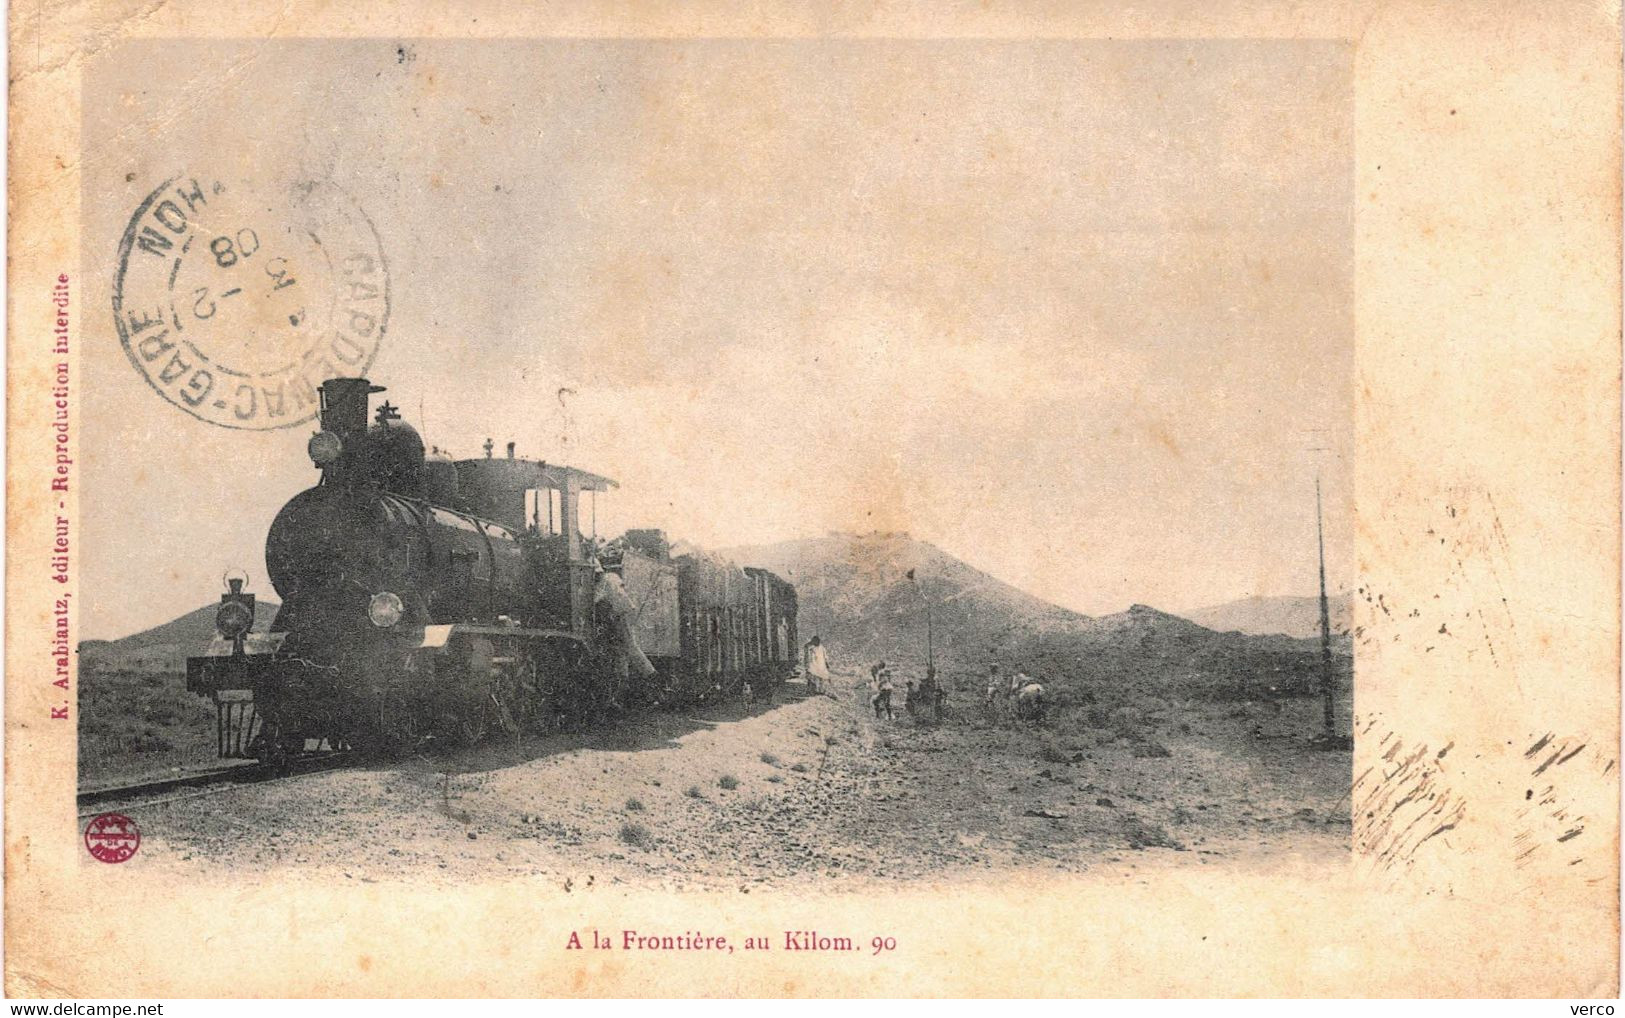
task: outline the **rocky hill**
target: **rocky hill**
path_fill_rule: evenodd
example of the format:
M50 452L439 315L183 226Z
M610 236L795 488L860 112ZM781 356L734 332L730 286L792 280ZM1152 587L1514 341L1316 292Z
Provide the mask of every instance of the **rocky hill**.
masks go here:
M1302 638L1317 638L1319 634L1319 597L1281 596L1266 597L1254 596L1189 612L1187 617L1212 630L1256 635L1277 634ZM1329 620L1333 633L1348 633L1352 627L1352 596L1346 593L1328 597Z
M900 533L832 534L775 544L728 549L724 554L738 562L770 569L798 586L801 639L821 634L837 661L856 662L884 656L925 659L928 601L934 648L938 657L979 659L1005 651L1040 634L1069 631L1089 621L1086 617L1042 600L974 568L930 544Z
M1224 699L1266 698L1310 689L1321 669L1318 640L1277 633L1219 632L1201 624L1142 604L1109 616L1089 617L1052 605L974 568L930 544L900 533L841 534L726 551L736 561L768 567L796 584L800 599L802 640L818 632L830 644L835 663L852 669L881 658L921 671L926 647L925 600L930 599L935 653L945 675L961 685L979 684L992 661L1050 680L1063 687L1107 695L1185 695ZM1335 642L1336 669L1346 682L1349 648L1346 636Z
M1070 632L1046 634L1021 647L1016 665L1033 674L1064 679L1064 686L1107 699L1130 698L1140 695L1196 697L1225 700L1263 699L1300 694L1317 687L1322 665L1318 640L1214 631L1183 618L1137 604L1125 612L1094 619ZM1345 687L1350 675L1350 644L1345 636L1334 640L1334 676Z

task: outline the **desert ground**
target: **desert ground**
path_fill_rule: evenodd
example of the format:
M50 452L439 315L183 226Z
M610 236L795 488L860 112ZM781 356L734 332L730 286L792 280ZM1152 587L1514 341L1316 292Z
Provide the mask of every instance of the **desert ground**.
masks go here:
M770 703L717 702L692 711L641 713L613 731L498 742L481 748L319 773L128 809L143 830L142 863L184 870L282 870L361 881L544 878L567 888L614 884L672 889L847 888L880 882L971 878L1012 867L1072 871L1211 864L1294 856L1334 861L1349 850L1349 754L1314 748L1319 703L1308 698L1249 702L1148 702L1054 710L1037 725L987 711L971 690L955 692L941 724L874 718L866 685L848 673L820 695L793 681Z

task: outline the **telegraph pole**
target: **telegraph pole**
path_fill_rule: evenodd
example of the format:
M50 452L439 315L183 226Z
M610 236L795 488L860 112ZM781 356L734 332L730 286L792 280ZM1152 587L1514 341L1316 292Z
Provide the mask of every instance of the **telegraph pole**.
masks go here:
M1317 535L1319 555L1319 613L1321 633L1321 672L1325 735L1329 741L1335 739L1333 675L1325 562L1321 481L1317 471L1316 483Z
M934 674L934 648L933 619L930 601L926 598L926 603L928 646L928 674Z
M934 634L933 619L930 600L926 595L921 581L917 579L915 569L909 569L906 574L907 578L915 588L924 603L927 621L928 674L934 674Z

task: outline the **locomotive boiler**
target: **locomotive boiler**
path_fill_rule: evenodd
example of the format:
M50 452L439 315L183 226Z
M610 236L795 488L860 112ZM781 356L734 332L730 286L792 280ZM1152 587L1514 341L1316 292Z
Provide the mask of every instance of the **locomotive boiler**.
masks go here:
M590 723L640 703L687 701L729 691L747 681L769 686L793 673L797 650L795 589L778 576L697 553L675 557L660 530L634 530L608 543L582 531L582 501L615 488L614 481L579 469L516 457L494 458L487 439L484 458L458 460L425 449L422 438L386 401L369 424L370 397L384 390L363 378L335 378L319 386L320 426L306 450L321 474L318 484L295 495L277 514L266 539L266 568L281 604L266 634L252 633L255 599L234 579L217 612L217 636L205 654L188 660L188 688L216 703L219 755L280 761L320 743L400 754L431 739L473 744L497 729L511 733Z

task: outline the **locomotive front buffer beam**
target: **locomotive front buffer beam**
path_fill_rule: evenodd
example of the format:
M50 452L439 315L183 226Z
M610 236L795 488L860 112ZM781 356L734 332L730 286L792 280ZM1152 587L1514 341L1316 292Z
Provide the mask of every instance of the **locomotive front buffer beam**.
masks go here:
M278 659L276 655L286 635L278 634L250 634L235 641L216 636L203 655L186 659L186 689L191 693L211 698L217 709L217 754L224 759L254 758L257 751L255 740L263 729L264 717L257 702L265 698L273 699L284 684L290 667L299 668L299 663Z

